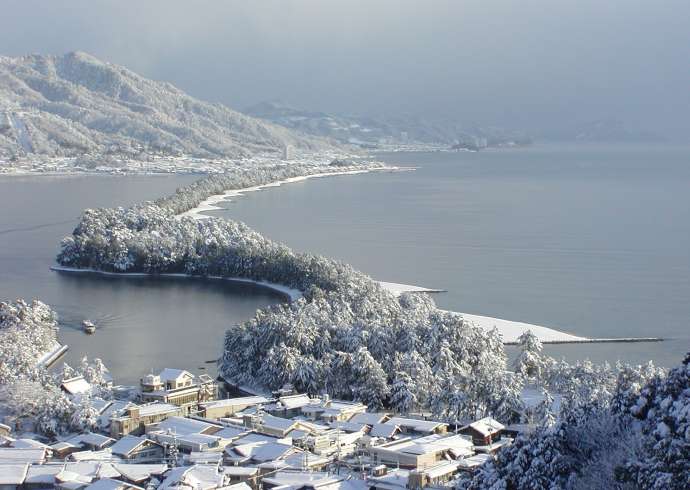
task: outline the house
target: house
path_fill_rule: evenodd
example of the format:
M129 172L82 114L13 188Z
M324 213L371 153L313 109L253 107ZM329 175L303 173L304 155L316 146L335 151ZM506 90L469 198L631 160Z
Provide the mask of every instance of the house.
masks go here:
M202 421L197 419L187 418L178 416L174 416L168 418L151 428L150 432L165 432L177 435L199 434L210 435L215 434L223 429L223 425Z
M61 441L50 446L53 456L60 459L64 459L72 453L80 451L82 449L81 445L73 444L69 442L65 441Z
M469 439L461 435L444 436L436 434L415 439L405 438L375 446L368 446L367 451L374 464L382 464L412 469L425 469L435 465L442 461L456 460L474 454L473 445Z
M56 480L54 477L64 469L64 463L60 463L58 464L30 465L24 482L24 489L29 490L47 490L53 488Z
M66 461L75 462L104 462L119 461L119 458L113 455L109 447L99 451L88 450L71 453L66 459Z
M135 462L159 462L165 457L165 448L161 445L147 438L129 435L126 435L115 443L110 449L113 455L125 460Z
M200 415L206 418L213 419L217 419L235 416L239 412L251 407L256 407L268 403L268 399L262 396L250 396L246 397L240 397L199 403Z
M140 383L141 391L140 397L143 402L157 402L175 405L181 407L183 415L187 415L197 410L199 403L215 399L217 394L217 387L209 375L202 375L197 378L188 371L179 369L166 368L157 375L150 374L141 379Z
M127 407L122 415L112 417L110 423L110 432L112 437L118 439L128 434L140 435L144 433L147 426L158 423L169 417L181 415L181 408L175 405L164 403L152 403L147 405L131 405Z
M115 439L96 433L86 433L75 436L67 441L67 443L87 450L100 451L112 445L115 441Z
M299 429L305 430L307 432L311 432L311 428L305 424L299 421L289 419L266 414L260 415L245 415L243 418L244 426L248 428L253 429L260 433L278 437L286 437L292 431Z
M403 434L418 434L422 435L437 434L443 434L447 432L448 424L437 421L433 421L399 417L393 417L383 423L385 424L398 426Z
M480 446L489 445L500 439L505 426L494 419L490 417L485 417L470 424L460 429L461 433L471 436L475 445Z
M251 463L256 464L279 460L283 459L290 455L302 451L288 443L270 442L258 442L226 447L224 451L224 460L227 465L246 465Z
M188 466L172 468L165 474L165 478L159 487L159 490L165 490L173 488L188 489L196 489L207 490L222 487L226 484L227 478L222 473L218 473L217 468L213 466L194 465L196 466Z
M372 438L381 438L390 440L402 431L398 425L382 423L381 424L377 423L377 424L372 425L367 435Z
M307 406L315 402L306 394L297 394L293 395L283 395L278 397L276 401L264 407L265 411L272 415L285 418L291 418L301 414L301 408Z
M195 464L214 465L219 466L223 460L223 453L219 452L215 452L205 451L201 452L193 451L186 455L185 460L187 465L197 465Z
M367 406L359 402L342 401L338 400L331 400L327 395L319 401L301 407L301 412L306 416L312 420L321 420L327 423L339 421L349 421L354 415L358 414L365 413Z
M263 478L263 486L268 489L280 487L293 488L318 488L332 484L342 480L342 478L337 476L332 476L325 472L312 472L290 471L279 471L272 475Z
M0 465L0 490L19 490L25 481L29 466L29 463L20 463L16 464Z
M216 450L220 448L220 439L212 435L193 433L177 436L176 434L169 432L158 431L147 434L153 439L159 443L165 445L176 445L181 453L202 452Z
M407 490L410 470L400 469L386 471L382 476L372 476L368 478L367 482L370 490Z
M258 477L259 469L255 467L227 466L223 466L221 470L228 480L228 484L247 483L252 490L258 488Z
M375 412L367 412L363 413L359 413L354 415L349 421L351 423L363 424L371 426L377 424L381 424L385 422L389 417L389 415L385 413Z
M418 490L430 486L438 487L454 478L460 465L456 462L441 462L436 465L423 469L414 470L410 471L408 481L408 488L411 490Z
M458 460L458 469L461 471L472 473L478 468L486 462L492 459L492 456L488 454L477 454L472 456Z
M61 389L68 394L73 396L90 392L92 387L85 379L83 376L78 376L63 380L61 384Z
M47 456L47 451L43 448L4 448L0 448L0 465L11 464L41 464L45 463Z
M146 483L152 478L156 478L161 481L161 475L168 471L169 468L167 464L157 464L135 463L130 463L123 464L115 463L113 465L114 469L120 473L120 478L124 481L140 486L146 486Z

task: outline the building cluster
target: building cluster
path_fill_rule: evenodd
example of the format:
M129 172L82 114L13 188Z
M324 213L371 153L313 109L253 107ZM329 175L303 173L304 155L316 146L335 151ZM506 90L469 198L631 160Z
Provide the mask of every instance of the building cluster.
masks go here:
M58 441L39 440L38 436L16 435L10 426L0 424L0 489L31 489L56 488L66 490L96 489L111 490L148 488L256 490L260 488L331 490L413 490L433 486L448 486L464 472L473 472L506 444L510 444L516 433L490 417L462 425L451 425L416 414L404 417L385 412L371 412L361 403L295 393L287 386L269 396L256 395L217 399L217 386L209 376L195 376L184 370L164 369L160 374L144 376L136 393L98 405L99 431L65 437ZM63 389L73 397L85 392L90 388L83 379L73 378L64 382Z

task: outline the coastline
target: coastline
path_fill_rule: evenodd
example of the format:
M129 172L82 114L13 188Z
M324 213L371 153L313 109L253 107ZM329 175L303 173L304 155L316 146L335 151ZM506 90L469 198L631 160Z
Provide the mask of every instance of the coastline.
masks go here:
M222 193L210 196L193 208L176 216L179 218L190 217L197 219L206 219L210 216L200 214L206 211L211 211L221 209L217 204L232 197L239 197L247 193L253 192L273 187L277 187L286 184L305 181L314 178L348 175L352 175L376 172L388 171L388 172L409 170L406 168L391 166L386 167L357 170L349 170L330 172L317 173L303 176L292 177L271 183L248 187L240 189L229 190Z
M49 269L55 272L71 274L82 274L97 275L106 277L123 278L154 278L158 277L167 278L207 279L212 280L221 280L239 284L250 284L276 292L284 296L291 302L299 299L303 296L301 291L279 284L237 277L209 276L204 276L179 273L161 273L157 274L153 273L137 272L116 272L102 271L94 269L68 267L57 265L52 265Z

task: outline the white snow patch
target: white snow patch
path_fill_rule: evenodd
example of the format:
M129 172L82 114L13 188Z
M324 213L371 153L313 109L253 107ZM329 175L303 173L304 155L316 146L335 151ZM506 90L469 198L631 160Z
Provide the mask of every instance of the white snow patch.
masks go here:
M540 339L541 342L586 342L588 339L550 328L527 323L507 320L484 316L465 313L451 312L460 315L465 319L482 328L488 331L496 327L502 336L503 342L508 344L517 343L518 339L522 333L529 330ZM379 281L379 284L385 289L397 296L405 292L441 292L442 290L426 288L417 286Z
M416 293L436 293L445 292L445 290L428 288L397 283L381 281L377 282L386 290L396 296L398 296L405 292Z
M464 313L457 313L465 319L488 331L496 327L503 338L503 343L517 343L521 334L529 330L542 342L586 342L588 338L576 336L571 334L550 328L527 323Z

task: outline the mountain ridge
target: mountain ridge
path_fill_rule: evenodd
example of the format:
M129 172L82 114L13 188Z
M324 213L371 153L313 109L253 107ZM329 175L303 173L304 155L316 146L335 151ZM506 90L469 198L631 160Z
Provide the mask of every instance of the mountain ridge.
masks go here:
M77 51L58 56L30 55L19 57L0 57L0 157L24 156L29 153L52 156L76 156L86 154L117 154L135 158L147 154L185 155L204 158L238 158L264 152L276 153L289 145L301 150L316 151L330 147L331 143L323 139L305 135L246 115L217 103L204 102L189 95L170 83L148 79L122 66L106 62L84 52Z

